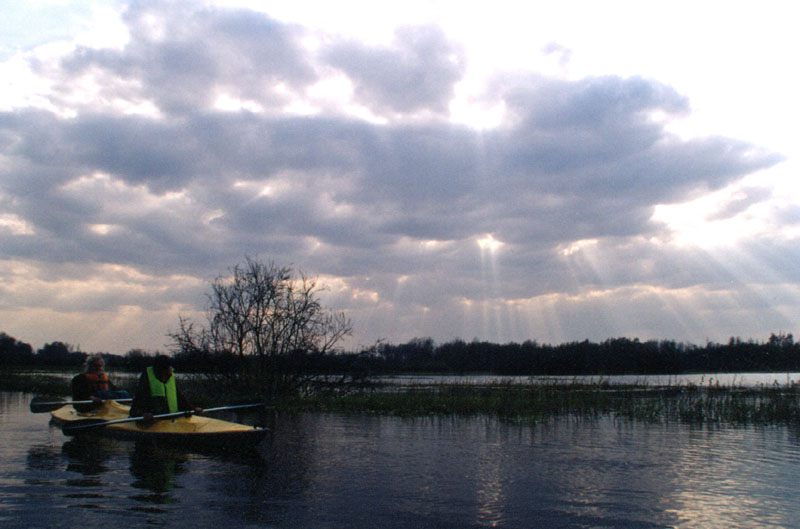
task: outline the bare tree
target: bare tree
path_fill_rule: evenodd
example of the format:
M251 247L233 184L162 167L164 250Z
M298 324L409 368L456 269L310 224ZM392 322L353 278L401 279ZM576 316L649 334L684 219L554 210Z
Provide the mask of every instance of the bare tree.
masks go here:
M336 313L322 306L318 296L323 289L316 281L301 274L295 277L291 268L269 264L247 257L244 262L235 266L228 277L219 277L211 282L211 290L208 296L207 326L200 328L181 317L179 331L170 335L180 352L196 351L229 354L238 358L248 381L260 385L260 390L272 394L295 390L310 376L305 368L309 357L331 353L339 342L352 333L352 323L343 313Z

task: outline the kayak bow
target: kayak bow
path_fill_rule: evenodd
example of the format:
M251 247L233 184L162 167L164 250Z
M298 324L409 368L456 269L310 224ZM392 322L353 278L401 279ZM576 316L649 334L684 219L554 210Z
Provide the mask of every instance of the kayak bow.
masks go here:
M93 418L73 421L62 426L62 430L65 435L74 435L85 429L105 427L111 425L142 421L146 421L146 417L140 416L109 420L105 420ZM194 411L182 411L169 413L153 415L152 420L159 420L182 417L189 417L196 414ZM244 405L238 405L217 407L203 410L204 413L245 408L261 407L265 404L246 404Z
M100 408L89 413L79 413L73 409L66 407L51 412L54 422L60 425L65 435L75 435L90 434L129 440L148 440L185 446L220 447L234 450L257 445L267 435L267 429L212 418L187 412L181 412L157 415L152 422L144 422L144 417L129 417L130 408L113 401L106 401ZM262 404L249 404L206 409L207 412L262 406Z

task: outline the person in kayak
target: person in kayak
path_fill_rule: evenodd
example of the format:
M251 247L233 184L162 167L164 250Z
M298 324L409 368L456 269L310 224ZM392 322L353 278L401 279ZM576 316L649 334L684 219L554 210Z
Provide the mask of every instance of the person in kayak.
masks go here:
M154 415L173 413L181 411L202 414L203 408L192 406L178 388L174 374L171 359L164 355L160 355L155 358L153 365L145 370L140 377L129 415L133 417L142 416L145 421L152 421Z
M105 400L130 398L130 394L126 391L118 388L112 383L104 369L104 359L99 355L92 355L87 358L84 372L74 377L71 382L72 400L77 401L91 400L92 404L74 404L75 409L79 412L83 413L91 411L100 405Z

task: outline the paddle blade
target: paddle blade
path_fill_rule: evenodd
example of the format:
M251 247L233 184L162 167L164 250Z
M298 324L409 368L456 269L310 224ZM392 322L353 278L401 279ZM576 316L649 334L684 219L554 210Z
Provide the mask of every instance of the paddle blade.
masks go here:
M53 411L58 409L65 405L65 402L51 397L34 397L30 404L30 409L32 413L44 413Z

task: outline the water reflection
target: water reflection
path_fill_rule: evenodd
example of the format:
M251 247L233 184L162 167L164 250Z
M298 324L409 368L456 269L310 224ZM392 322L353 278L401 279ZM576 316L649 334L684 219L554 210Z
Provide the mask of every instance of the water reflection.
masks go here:
M605 418L592 420L561 419L545 424L519 426L488 418L402 418L331 415L275 415L271 420L272 433L255 455L203 454L172 448L97 438L64 438L58 429L48 427L42 417L32 417L24 400L1 403L0 458L0 525L39 527L101 527L190 526L370 528L441 527L561 527L656 528L779 527L800 529L800 508L796 503L797 477L800 473L800 427L730 428L620 422Z
M789 512L781 508L781 503L793 501L797 490L792 477L800 463L800 456L796 437L781 429L763 428L752 430L725 428L691 430L688 444L676 454L674 461L674 478L678 483L664 499L666 508L674 512L682 527L720 528L733 526L762 527L794 527L798 520L796 508Z
M79 473L88 478L99 476L108 470L105 464L112 455L113 441L107 439L96 437L82 437L80 438L73 438L63 443L62 448L62 452L67 458L68 463L66 469L69 471Z
M61 464L61 458L51 445L35 444L28 451L26 460L27 468L38 471L53 471L59 468Z
M136 442L130 456L130 471L135 480L131 483L132 487L148 491L153 494L136 495L132 498L146 503L163 504L176 503L180 500L170 493L175 489L177 476L186 472L185 466L189 458L188 454L177 451L168 450L148 442Z
M503 477L505 473L503 468L502 449L498 442L486 443L479 456L477 473L484 478L477 483L476 497L478 514L477 519L478 523L490 527L500 527L504 519L504 492Z

